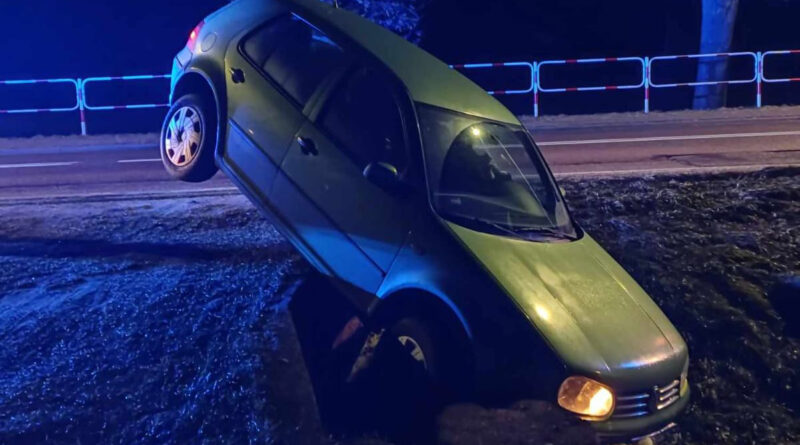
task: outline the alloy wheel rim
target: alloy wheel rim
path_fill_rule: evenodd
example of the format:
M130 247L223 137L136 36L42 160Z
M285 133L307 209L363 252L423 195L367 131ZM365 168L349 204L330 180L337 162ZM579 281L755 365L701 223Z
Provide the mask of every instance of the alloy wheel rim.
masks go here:
M200 113L196 108L189 106L184 106L176 111L170 119L165 134L164 146L166 157L174 166L181 167L188 165L197 157L200 147L203 141L204 132L203 123L200 117Z
M407 336L399 336L398 339L404 348L411 356L414 360L422 365L426 369L428 368L426 359L423 351L418 342L411 337Z

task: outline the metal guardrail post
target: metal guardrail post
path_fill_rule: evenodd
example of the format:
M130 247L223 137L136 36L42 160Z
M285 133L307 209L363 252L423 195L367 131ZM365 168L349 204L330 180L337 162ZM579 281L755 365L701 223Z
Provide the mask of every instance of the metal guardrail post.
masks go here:
M644 65L643 67L644 71L643 75L644 79L644 113L649 113L650 109L650 58L645 56L644 61Z
M756 62L757 80L757 97L756 104L757 108L762 108L762 97L763 75L763 57L762 52L756 52L757 58Z
M539 63L534 61L533 63L532 82L533 86L534 102L534 117L539 117L539 90L538 77Z
M78 86L78 90L79 110L80 114L81 136L87 136L87 129L85 108L83 79L77 79Z

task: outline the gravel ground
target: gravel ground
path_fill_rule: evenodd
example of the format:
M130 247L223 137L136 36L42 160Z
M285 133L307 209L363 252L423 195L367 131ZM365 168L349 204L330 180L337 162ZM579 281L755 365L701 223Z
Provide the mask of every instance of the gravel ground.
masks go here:
M0 439L0 443L227 443L380 444L380 433L333 440L319 425L310 382L289 311L289 300L311 273L305 263L240 195L171 200L0 206ZM786 319L773 309L766 292L783 276L800 274L800 170L781 170L750 174L563 181L577 219L647 289L684 335L691 349L694 401L682 421L683 444L797 444L800 440L800 341L784 334ZM465 406L449 408L439 419L437 435L443 443L533 443L528 435L532 414L548 410L523 403L499 410ZM480 422L483 428L464 429L464 422Z

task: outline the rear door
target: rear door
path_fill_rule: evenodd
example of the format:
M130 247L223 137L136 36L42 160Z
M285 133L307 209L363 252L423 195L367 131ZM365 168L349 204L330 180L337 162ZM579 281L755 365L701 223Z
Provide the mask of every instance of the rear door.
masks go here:
M383 162L393 165L403 174L409 163L405 127L394 83L370 68L358 68L348 75L332 92L316 118L301 127L283 162L271 197L287 214L288 218L337 277L373 294L378 288L406 237L409 224L409 204L398 194L383 190L365 178L362 171L372 162Z
M229 128L224 161L251 192L264 202L268 202L268 194L278 168L294 136L305 120L304 111L313 101L313 97L326 78L348 65L343 51L297 16L286 14L244 34L228 51L226 57Z

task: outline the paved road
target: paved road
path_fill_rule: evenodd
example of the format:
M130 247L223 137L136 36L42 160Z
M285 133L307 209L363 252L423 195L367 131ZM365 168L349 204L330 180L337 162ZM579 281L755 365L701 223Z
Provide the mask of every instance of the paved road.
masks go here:
M626 123L564 128L551 126L533 129L534 134L555 173L560 176L611 174L640 175L650 173L671 173L712 170L749 170L771 166L800 165L800 119L781 117L764 119L749 119L697 122ZM69 148L0 149L0 201L14 200L75 199L89 196L101 199L157 195L181 195L190 191L197 194L230 193L236 189L221 174L202 184L186 184L169 179L160 164L157 147L150 145L135 146L105 146Z

